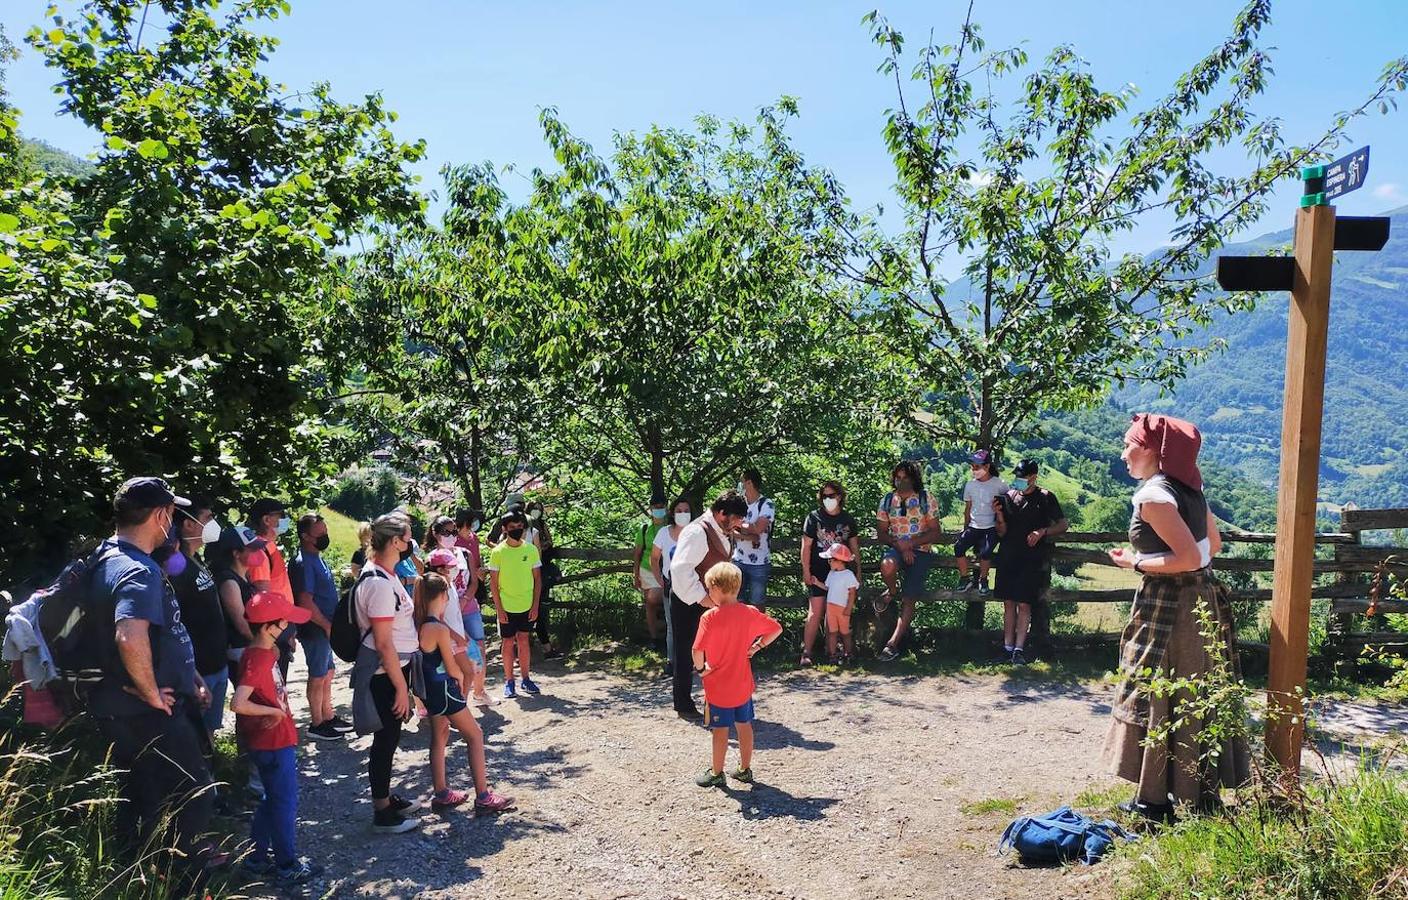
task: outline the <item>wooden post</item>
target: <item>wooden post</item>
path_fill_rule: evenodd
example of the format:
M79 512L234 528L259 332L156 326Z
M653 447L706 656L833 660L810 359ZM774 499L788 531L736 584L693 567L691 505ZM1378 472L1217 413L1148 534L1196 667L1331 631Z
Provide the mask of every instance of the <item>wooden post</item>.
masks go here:
M1289 314L1275 561L1273 580L1268 695L1267 749L1289 784L1298 783L1304 726L1302 703L1306 673L1324 391L1331 278L1335 229L1335 209L1328 205L1314 205L1297 210L1294 247L1295 269Z

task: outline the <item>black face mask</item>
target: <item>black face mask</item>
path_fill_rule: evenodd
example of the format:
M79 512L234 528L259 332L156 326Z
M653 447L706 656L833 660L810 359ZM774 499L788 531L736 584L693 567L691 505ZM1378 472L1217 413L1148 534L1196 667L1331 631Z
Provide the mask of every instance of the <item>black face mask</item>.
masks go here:
M315 547L320 552L327 550L330 545L330 537L325 534L315 538Z
M400 561L404 561L408 559L412 556L414 549L412 544L408 543L404 549L400 551L399 557Z
M505 530L505 534L511 539L518 540L522 538L525 530L521 528L510 528Z

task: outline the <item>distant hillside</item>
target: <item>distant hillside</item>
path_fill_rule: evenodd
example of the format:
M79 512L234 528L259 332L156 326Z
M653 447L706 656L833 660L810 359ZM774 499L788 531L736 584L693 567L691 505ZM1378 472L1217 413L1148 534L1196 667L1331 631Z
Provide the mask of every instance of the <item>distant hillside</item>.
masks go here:
M1408 506L1408 340L1408 206L1390 212L1392 237L1380 253L1338 253L1332 293L1321 482L1321 499L1334 508L1351 501L1362 507ZM1206 433L1206 456L1266 485L1274 486L1278 471L1288 295L1269 295L1254 312L1220 316L1207 331L1194 337L1199 343L1220 336L1229 348L1191 371L1169 397L1148 386L1129 386L1115 396L1121 406L1175 413L1197 422ZM1265 252L1268 247L1291 243L1290 229L1226 248L1228 254Z
M43 141L24 138L22 142L22 152L26 161L43 172L52 175L79 178L85 178L92 174L95 168L92 163L54 147Z

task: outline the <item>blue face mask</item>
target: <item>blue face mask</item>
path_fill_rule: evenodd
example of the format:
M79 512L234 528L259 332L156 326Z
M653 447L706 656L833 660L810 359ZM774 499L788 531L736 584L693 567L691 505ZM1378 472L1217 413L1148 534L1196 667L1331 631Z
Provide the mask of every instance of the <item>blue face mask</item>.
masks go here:
M280 518L276 527L276 532L279 534L283 534L288 531L291 525L291 519L287 517Z
M650 513L651 517L657 520L663 520L666 515L666 510L663 508L651 508Z
M1027 478L1015 478L1011 483L1011 487L1019 493L1023 493L1031 486Z

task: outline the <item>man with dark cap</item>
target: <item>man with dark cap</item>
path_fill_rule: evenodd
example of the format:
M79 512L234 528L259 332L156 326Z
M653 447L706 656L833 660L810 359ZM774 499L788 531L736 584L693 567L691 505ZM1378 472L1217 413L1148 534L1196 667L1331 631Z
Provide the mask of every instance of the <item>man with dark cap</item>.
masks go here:
M142 840L155 839L157 846L176 848L170 863L182 881L197 888L203 883L205 866L213 860L209 844L200 842L213 810L212 778L203 752L204 731L200 717L211 696L195 667L193 645L183 624L177 596L151 555L171 534L177 507L189 507L190 501L176 495L162 478L144 477L127 480L114 496L115 534L100 545L90 584L92 609L113 617L113 640L103 661L104 676L89 697L89 710L113 748L113 763L127 771L124 794L132 809L118 819L140 828Z

